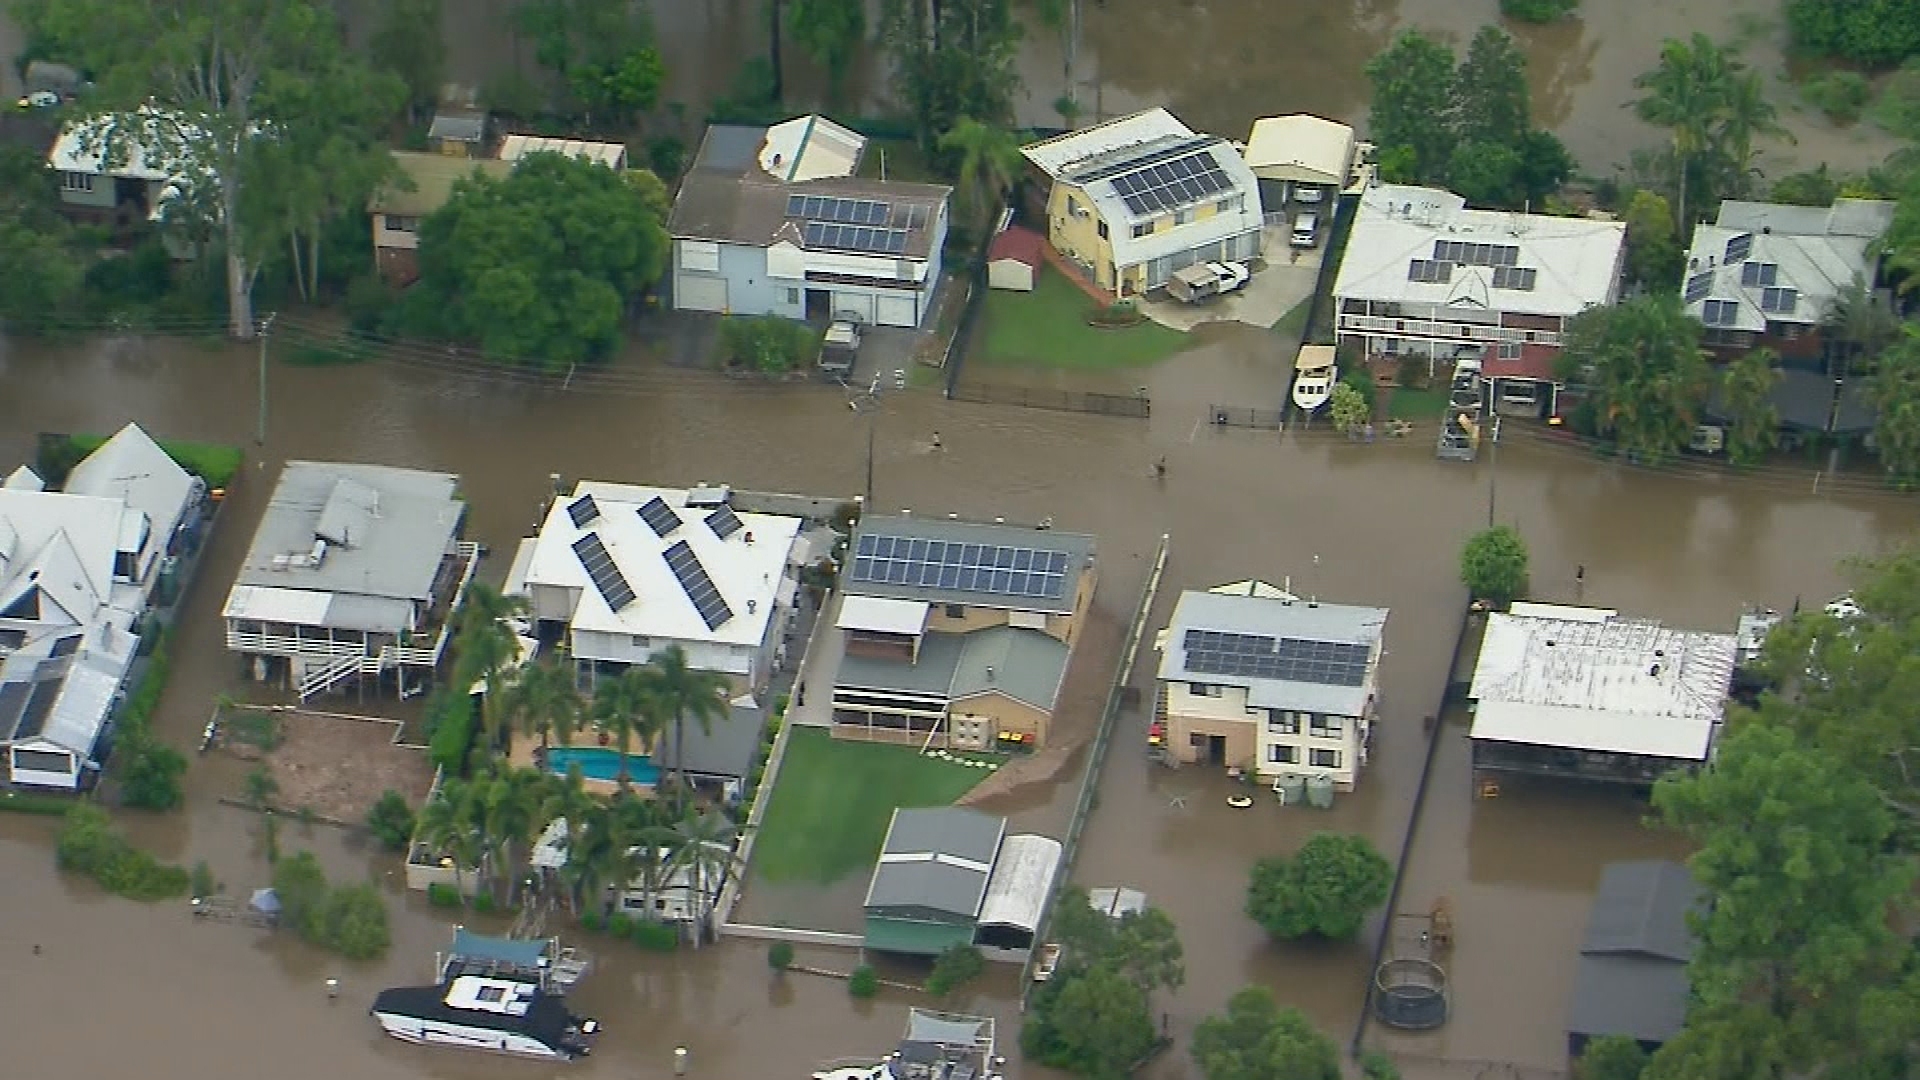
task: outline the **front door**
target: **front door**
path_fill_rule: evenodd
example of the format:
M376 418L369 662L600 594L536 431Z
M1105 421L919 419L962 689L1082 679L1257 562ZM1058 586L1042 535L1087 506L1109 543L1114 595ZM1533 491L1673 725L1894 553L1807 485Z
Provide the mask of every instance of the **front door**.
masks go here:
M1227 738L1222 735L1208 735L1204 751L1206 764L1217 766L1224 766L1226 759L1226 750Z

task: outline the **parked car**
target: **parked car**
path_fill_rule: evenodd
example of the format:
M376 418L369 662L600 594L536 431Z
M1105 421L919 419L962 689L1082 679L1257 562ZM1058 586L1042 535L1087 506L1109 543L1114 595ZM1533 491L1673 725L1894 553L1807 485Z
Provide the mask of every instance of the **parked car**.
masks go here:
M1325 199L1326 188L1317 185L1299 184L1294 187L1294 199L1303 205L1316 206Z
M1290 243L1294 248L1313 248L1317 242L1318 219L1316 213L1306 212L1296 216L1293 222Z
M1062 951L1062 946L1057 943L1048 943L1041 948L1033 970L1033 981L1038 982L1045 982L1050 980L1057 969Z
M821 372L834 378L844 378L853 372L861 339L861 331L858 323L843 319L832 322L823 338L817 364Z
M1175 272L1170 278L1166 286L1170 296L1185 303L1196 303L1237 290L1245 285L1250 278L1251 271L1245 264L1234 262L1208 262L1196 264Z

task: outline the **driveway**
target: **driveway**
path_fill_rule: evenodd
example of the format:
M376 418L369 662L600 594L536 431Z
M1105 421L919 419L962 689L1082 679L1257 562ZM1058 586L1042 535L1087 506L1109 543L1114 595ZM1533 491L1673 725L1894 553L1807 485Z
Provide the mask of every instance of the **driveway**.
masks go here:
M1268 227L1263 242L1269 261L1238 292L1200 304L1187 304L1162 296L1141 301L1140 310L1158 324L1184 332L1207 323L1235 321L1269 329L1287 313L1313 295L1322 262L1326 233L1322 231L1321 244L1292 258L1288 228Z

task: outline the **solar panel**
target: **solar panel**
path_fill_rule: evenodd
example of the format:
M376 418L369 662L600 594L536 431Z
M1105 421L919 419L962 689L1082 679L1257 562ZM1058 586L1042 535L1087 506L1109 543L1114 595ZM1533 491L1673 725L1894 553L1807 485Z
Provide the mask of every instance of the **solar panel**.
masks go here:
M1752 233L1744 233L1728 239L1725 250L1725 262L1729 264L1736 263L1748 258L1751 253L1754 238Z
M1537 269L1528 267L1495 266L1493 270L1492 286L1497 288L1521 291L1532 291L1535 287L1537 279Z
M596 502L591 495L582 495L567 506L567 512L572 523L577 528L582 528L598 520L601 514Z
M1763 263L1747 262L1742 267L1742 285L1746 287L1771 287L1777 283L1779 266L1775 263Z
M731 619L734 613L687 542L683 540L672 545L662 555L709 630L716 629Z
M1798 293L1794 288L1777 287L1763 289L1761 307L1764 312L1785 314L1794 312L1797 306Z
M787 217L796 218L805 216L806 202L806 196L795 195L788 198L786 213Z
M683 523L677 513L659 496L655 496L638 509L638 514L658 536L664 538L673 533Z
M856 547L851 580L856 583L896 585L1027 598L1058 599L1064 595L1069 557L1063 552L1018 547L866 534L862 535Z
M1183 637L1187 668L1191 673L1358 687L1363 684L1371 650L1368 645L1221 632L1189 629Z
M1131 172L1111 176L1113 186L1131 213L1138 217L1148 217L1200 202L1232 187L1231 181L1219 167L1211 152L1199 152L1164 161L1136 164Z
M1711 291L1714 277L1713 272L1709 270L1690 277L1687 281L1684 294L1685 303L1696 302L1704 298Z
M571 547L610 610L617 613L636 599L636 595L603 543L596 531L580 537Z
M1452 262L1437 262L1429 260L1415 259L1410 261L1408 275L1409 281L1432 284L1445 284L1450 282L1454 266Z
M1703 308L1702 321L1709 326L1728 326L1736 323L1738 306L1734 301L1724 300L1707 300Z
M803 228L803 240L807 247L835 249L866 254L903 254L906 250L909 233L902 229L890 229L819 222L808 222Z
M1464 265L1496 267L1511 267L1516 266L1520 249L1516 246L1445 240L1438 240L1434 242L1433 261L1456 263Z
M64 637L55 642L54 646L49 650L49 656L56 659L72 655L77 651L82 641L82 636L77 634Z
M715 536L723 541L743 528L743 524L731 508L726 506L720 506L705 517L705 523Z

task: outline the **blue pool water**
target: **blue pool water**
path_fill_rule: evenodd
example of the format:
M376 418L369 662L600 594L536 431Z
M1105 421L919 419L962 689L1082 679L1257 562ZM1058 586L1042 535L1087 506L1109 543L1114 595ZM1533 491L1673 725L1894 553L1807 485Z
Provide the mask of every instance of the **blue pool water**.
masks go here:
M546 766L551 771L564 777L576 764L585 778L612 782L617 780L620 754L617 749L597 747L550 747L546 753ZM628 754L628 772L632 783L639 786L651 786L658 782L662 771L646 755Z

